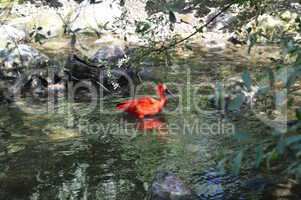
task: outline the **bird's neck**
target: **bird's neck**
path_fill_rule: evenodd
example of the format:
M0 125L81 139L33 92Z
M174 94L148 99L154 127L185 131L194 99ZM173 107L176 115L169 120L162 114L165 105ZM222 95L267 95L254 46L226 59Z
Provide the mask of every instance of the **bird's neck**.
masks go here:
M165 95L160 95L160 106L162 107L166 104L167 98Z

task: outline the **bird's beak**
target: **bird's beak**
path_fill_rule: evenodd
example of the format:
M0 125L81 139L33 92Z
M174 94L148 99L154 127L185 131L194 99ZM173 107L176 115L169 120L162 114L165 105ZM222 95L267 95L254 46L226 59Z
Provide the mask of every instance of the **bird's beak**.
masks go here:
M175 98L176 97L170 90L166 89L165 92L166 96L169 98Z

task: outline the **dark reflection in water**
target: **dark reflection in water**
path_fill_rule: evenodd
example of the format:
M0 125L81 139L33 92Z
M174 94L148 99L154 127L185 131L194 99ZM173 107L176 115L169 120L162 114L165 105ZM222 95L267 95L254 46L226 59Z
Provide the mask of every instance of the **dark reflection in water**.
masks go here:
M135 156L125 159L122 158L122 154L126 154L131 152L122 152L124 151L118 141L108 137L105 141L91 141L81 138L77 138L66 142L40 144L36 146L26 146L24 150L19 153L12 154L6 158L5 162L0 165L6 169L0 180L0 199L26 199L30 197L33 199L130 199L143 199L144 193L143 182L138 179L135 169Z

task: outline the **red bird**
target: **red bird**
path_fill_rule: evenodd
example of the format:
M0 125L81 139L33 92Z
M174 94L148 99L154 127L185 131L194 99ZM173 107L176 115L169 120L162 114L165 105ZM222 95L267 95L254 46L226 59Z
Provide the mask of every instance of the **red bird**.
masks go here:
M157 95L160 97L159 100L153 98L148 96L137 99L129 100L117 105L117 109L132 114L138 118L142 119L146 116L155 115L161 112L162 108L163 108L167 101L166 92L169 92L164 84L161 83L157 85Z

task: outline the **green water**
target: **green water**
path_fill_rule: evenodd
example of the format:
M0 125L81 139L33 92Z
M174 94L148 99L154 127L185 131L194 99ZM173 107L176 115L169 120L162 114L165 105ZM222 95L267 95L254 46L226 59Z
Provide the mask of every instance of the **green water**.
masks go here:
M0 140L0 199L13 200L75 199L112 200L141 200L145 197L148 187L156 171L164 170L176 172L187 183L191 174L201 172L207 168L216 166L224 152L231 151L230 137L232 133L231 121L224 119L213 109L209 108L203 96L210 92L201 83L205 84L224 76L240 71L240 67L246 60L237 61L237 57L226 54L211 54L207 52L198 51L190 53L189 58L179 58L171 65L167 66L163 64L153 67L153 72L158 79L163 80L170 85L170 90L178 96L169 100L165 111L156 118L162 124L165 130L142 131L137 128L141 122L124 114L116 112L115 105L124 99L115 97L108 97L99 100L97 106L92 106L87 102L73 102L64 97L58 98L55 104L48 101L33 104L32 98L22 99L11 105L1 105L0 110L0 123L8 134ZM145 94L153 93L146 83ZM220 127L224 127L225 132L220 132Z

